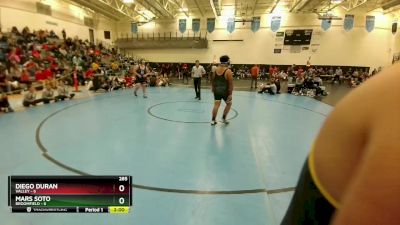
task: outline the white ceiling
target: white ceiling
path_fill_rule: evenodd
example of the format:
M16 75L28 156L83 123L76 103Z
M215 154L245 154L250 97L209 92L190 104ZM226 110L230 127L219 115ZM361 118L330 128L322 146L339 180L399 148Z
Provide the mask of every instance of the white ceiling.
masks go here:
M350 13L354 12L363 13L367 13L377 9L382 11L381 6L390 2L394 2L400 5L400 0L344 0L340 2L340 0L210 0L134 0L134 4L125 4L121 2L124 0L71 0L87 7L91 8L95 11L104 14L111 9L114 16L117 15L122 19L128 16L134 21L142 20L147 21L151 19L172 19L180 16L203 17L214 17L215 15L213 8L222 12L229 12L237 17L241 17L248 18L254 16L258 16L275 12L310 13L314 12L319 13L324 13L338 7ZM398 11L398 5L384 11L385 12Z

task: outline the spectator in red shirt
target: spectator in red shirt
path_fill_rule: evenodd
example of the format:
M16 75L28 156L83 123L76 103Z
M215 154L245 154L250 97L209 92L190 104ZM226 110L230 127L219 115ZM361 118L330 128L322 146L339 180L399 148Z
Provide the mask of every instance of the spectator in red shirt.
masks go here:
M46 50L47 52L49 50L49 46L47 44L43 44L42 49Z
M45 79L45 84L49 86L54 89L56 89L57 86L56 81L56 80L53 73L50 68L50 66L46 66L46 68L43 72L43 76L44 76L46 80Z
M302 75L302 74L304 71L300 66L297 71L297 76Z
M273 73L275 77L279 72L279 68L276 66L275 65Z
M45 78L48 79L53 79L54 77L54 75L49 66L47 66L45 70L43 72Z
M30 80L30 76L28 71L27 69L23 69L20 80L20 83L24 83L29 85L31 84Z
M270 78L273 76L274 70L273 66L271 65L269 68L269 73L268 71L269 77Z
M56 61L53 61L50 66L50 68L53 73L57 73L58 71L58 65Z
M37 59L40 59L41 57L40 52L38 50L34 49L32 51L32 56Z
M91 78L93 77L94 73L93 69L90 67L85 74L86 79Z
M251 88L253 88L253 82L254 84L255 82L255 86L254 87L257 88L257 81L260 71L260 67L259 69L258 65L254 65L251 69L251 76L252 80L251 81Z
M39 67L35 74L35 79L38 81L42 81L46 79L46 77L43 72L43 69L40 67Z
M46 54L45 61L49 61L47 62L52 63L56 60L55 59L51 53L49 52L44 53Z
M16 49L14 48L12 48L9 54L8 58L11 63L18 63L20 62L20 58L16 53Z
M22 62L25 57L23 53L23 51L21 47L16 47L15 52L15 54L20 58L20 62L21 60Z

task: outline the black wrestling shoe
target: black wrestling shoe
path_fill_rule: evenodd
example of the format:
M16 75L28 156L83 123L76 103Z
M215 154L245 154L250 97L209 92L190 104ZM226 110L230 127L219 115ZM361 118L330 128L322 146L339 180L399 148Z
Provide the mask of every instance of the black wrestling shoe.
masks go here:
M217 123L214 119L211 123L212 126L215 126Z

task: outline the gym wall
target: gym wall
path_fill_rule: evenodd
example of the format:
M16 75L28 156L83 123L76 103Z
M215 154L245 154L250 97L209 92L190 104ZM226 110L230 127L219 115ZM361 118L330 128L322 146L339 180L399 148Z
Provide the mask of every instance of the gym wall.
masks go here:
M375 28L372 32L368 33L365 27L365 14L355 14L354 29L346 32L343 28L343 20L332 21L332 26L326 31L322 30L321 23L316 14L288 14L282 15L281 27L279 31L284 31L288 29L314 29L312 44L319 44L314 53L311 48L307 51L302 51L298 53L290 53L290 51L284 51L280 54L273 54L276 42L276 33L272 32L270 26L270 15L262 15L261 20L261 29L255 33L250 30L250 24L236 23L236 29L231 35L226 29L226 17L216 21L216 28L214 32L207 35L209 42L209 49L136 50L130 54L141 56L156 62L192 62L197 59L204 63L208 63L223 54L229 54L233 63L248 64L254 63L263 64L305 64L310 56L313 65L331 65L376 67L390 65L394 49L395 37L391 32L392 16L379 14L375 14ZM166 32L181 35L178 30L178 19L172 21L152 22L139 27L139 33ZM118 29L119 35L130 32L130 23L118 23ZM203 37L206 30L207 18L201 18L201 32ZM191 24L191 18L187 18L187 29L192 37ZM244 40L239 42L227 41L217 43L213 40ZM344 17L345 12L337 11L336 14ZM396 49L400 49L400 43L397 43ZM187 32L182 35L187 37Z
M14 25L21 31L26 25L32 30L44 29L53 30L62 39L61 30L65 29L68 37L73 37L78 36L81 40L89 39L89 28L93 29L94 33L94 40L97 42L101 41L106 44L110 44L116 39L116 22L108 19L98 14L94 15L90 15L79 7L60 0L48 0L43 3L51 5L52 12L52 16L37 13L36 8L36 2L41 2L38 0L0 0L0 17L1 27L3 32L9 32ZM92 18L94 22L92 27L84 26L84 17ZM104 39L104 30L111 31L111 40Z

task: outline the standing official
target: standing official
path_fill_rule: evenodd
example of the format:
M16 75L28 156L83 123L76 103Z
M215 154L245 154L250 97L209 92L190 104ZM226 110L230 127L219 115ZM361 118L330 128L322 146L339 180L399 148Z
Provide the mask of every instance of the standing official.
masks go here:
M195 100L196 99L201 100L201 77L206 74L206 72L203 66L200 65L199 60L196 60L196 64L192 69L192 76L194 80L194 86L196 94Z

